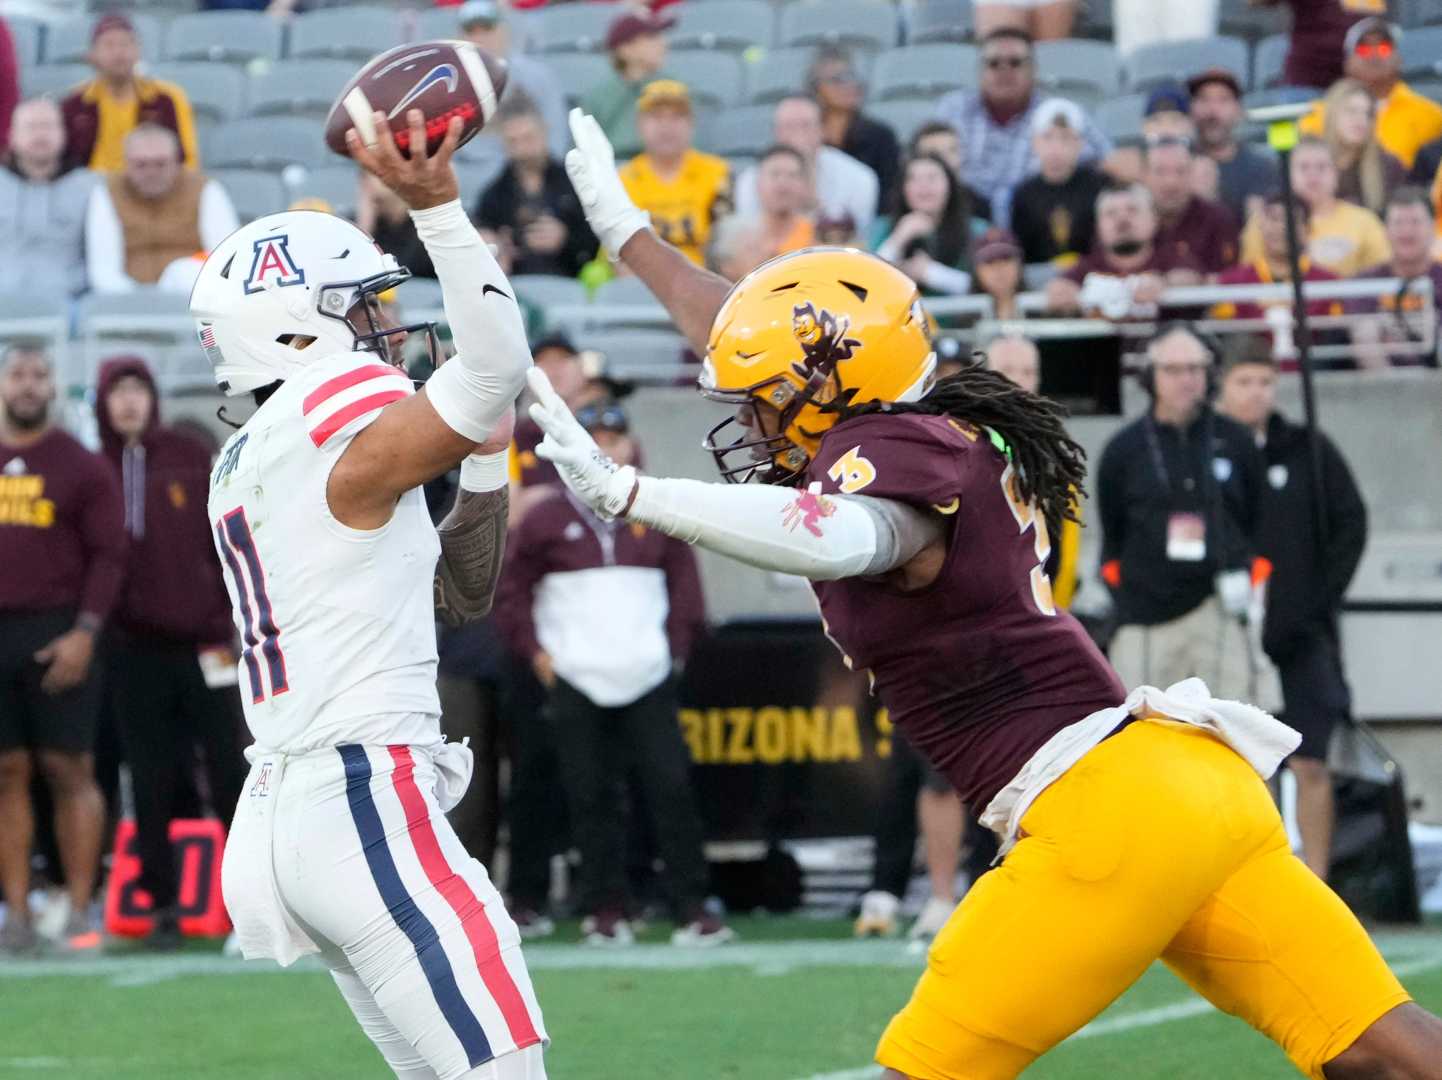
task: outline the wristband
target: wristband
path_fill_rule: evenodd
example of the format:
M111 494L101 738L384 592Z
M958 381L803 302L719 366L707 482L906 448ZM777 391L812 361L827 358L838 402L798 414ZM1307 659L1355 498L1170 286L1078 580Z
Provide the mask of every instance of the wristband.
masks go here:
M472 454L463 459L460 468L460 486L465 490L473 492L486 492L498 490L507 486L509 481L508 452L504 450L493 454Z

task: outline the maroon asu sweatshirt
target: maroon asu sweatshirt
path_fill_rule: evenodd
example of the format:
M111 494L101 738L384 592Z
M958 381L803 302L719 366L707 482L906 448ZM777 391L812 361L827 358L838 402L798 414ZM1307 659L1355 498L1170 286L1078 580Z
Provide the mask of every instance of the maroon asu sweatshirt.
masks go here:
M133 356L109 360L100 368L96 411L103 452L120 481L125 505L125 527L130 539L126 578L113 620L120 632L163 645L207 645L228 643L233 637L229 605L207 515L211 453L200 441L161 425L155 382L144 361ZM136 445L131 446L112 428L106 400L117 379L126 375L139 376L150 388L153 402L148 429Z

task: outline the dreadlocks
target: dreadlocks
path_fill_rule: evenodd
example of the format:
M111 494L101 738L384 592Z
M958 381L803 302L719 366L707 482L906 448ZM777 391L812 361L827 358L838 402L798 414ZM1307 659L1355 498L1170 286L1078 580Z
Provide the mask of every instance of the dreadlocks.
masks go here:
M1062 421L1068 414L1064 406L1025 391L1004 376L983 366L981 353L973 353L973 361L956 374L939 380L923 399L910 403L871 402L841 407L842 419L874 413L944 415L965 423L991 429L1003 439L1016 472L1017 493L1023 501L1035 501L1044 516L1051 537L1059 536L1063 520L1079 521L1074 503L1082 491L1086 473L1085 450L1066 434Z

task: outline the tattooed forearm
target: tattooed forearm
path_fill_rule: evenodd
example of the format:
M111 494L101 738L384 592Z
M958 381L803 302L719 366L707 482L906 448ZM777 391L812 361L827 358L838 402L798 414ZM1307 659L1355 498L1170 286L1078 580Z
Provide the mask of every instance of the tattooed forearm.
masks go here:
M508 514L509 494L506 488L485 492L459 491L454 506L437 528L442 550L434 580L435 604L438 615L450 626L455 627L482 617L491 610L503 560Z

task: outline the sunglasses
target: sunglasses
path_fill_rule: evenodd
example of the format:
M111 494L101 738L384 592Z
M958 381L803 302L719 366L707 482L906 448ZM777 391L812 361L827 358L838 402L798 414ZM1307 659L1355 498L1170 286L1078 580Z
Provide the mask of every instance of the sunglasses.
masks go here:
M1375 43L1360 43L1356 46L1354 51L1357 56L1366 59L1388 59L1395 53L1395 45L1388 40Z
M575 413L575 417L580 426L587 431L604 430L622 434L628 432L628 423L625 413L616 405L593 406L582 407Z
M985 65L989 70L1011 69L1020 69L1030 63L1030 57L1014 56L994 56L983 59Z

